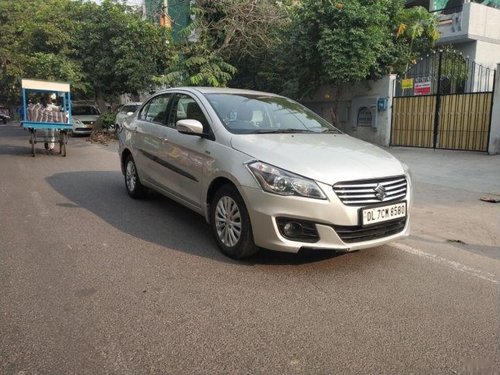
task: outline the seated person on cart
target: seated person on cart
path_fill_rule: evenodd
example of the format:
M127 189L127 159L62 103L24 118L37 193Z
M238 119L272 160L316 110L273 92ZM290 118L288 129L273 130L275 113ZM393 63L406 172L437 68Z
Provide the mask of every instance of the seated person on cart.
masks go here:
M45 95L40 99L40 103L33 105L28 105L28 119L32 121L51 122L67 122L66 116L61 110L58 106L53 104L51 95ZM44 142L45 148L51 151L55 148L55 129L44 129L45 134L45 138Z

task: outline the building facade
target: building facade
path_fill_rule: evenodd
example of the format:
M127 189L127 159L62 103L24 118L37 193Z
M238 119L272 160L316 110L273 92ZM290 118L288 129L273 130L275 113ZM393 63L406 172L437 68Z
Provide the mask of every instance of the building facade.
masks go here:
M192 0L143 0L143 10L144 18L154 23L161 24L172 28L172 36L175 42L182 40L182 30L187 27L190 21L190 8Z
M475 1L467 0L407 0L407 6L421 6L438 15L439 19L439 24L440 38L437 43L439 45L451 45L466 57L487 68L496 69L497 64L500 63L500 0L479 0Z

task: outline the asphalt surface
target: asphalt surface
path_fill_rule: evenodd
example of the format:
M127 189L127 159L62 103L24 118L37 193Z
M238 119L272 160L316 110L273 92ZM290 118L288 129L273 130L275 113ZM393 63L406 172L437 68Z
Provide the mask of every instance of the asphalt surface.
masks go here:
M67 157L48 155L39 146L37 157L31 158L27 132L13 125L0 126L0 374L440 374L500 374L500 205L478 201L482 194L499 194L493 172L500 176L499 157L479 154L400 149L391 150L414 169L413 235L409 239L381 247L347 254L324 252L286 254L264 251L247 262L235 262L220 254L202 217L155 193L145 200L132 200L126 194L118 160L116 142L107 146L88 143L85 138L70 138ZM456 183L470 177L455 178L469 161L476 184ZM442 166L449 157L449 168Z

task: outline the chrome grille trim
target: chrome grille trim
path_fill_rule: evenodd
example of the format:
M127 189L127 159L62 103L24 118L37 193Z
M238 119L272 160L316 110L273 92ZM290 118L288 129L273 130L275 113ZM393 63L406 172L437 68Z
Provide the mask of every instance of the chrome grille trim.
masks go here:
M345 205L352 206L364 206L400 200L406 197L408 188L406 178L403 176L397 176L393 177L365 180L341 182L334 185L333 189L337 196ZM375 190L374 190L378 185L382 185L385 189L386 196L381 200L377 198Z

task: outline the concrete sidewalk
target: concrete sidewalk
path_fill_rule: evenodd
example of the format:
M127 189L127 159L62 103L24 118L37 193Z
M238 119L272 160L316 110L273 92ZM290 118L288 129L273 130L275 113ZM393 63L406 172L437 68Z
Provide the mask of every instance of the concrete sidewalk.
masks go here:
M481 265L481 269L492 274L499 265L491 260L500 260L500 203L481 202L480 198L486 196L500 199L500 155L491 155L473 152L409 148L387 148L386 150L410 167L413 182L412 233L405 243L414 249L465 264Z
M439 150L416 148L391 147L385 149L390 153L409 166L411 171L414 182L421 183L425 183L485 194L500 195L500 155L489 155L485 153L462 151Z

